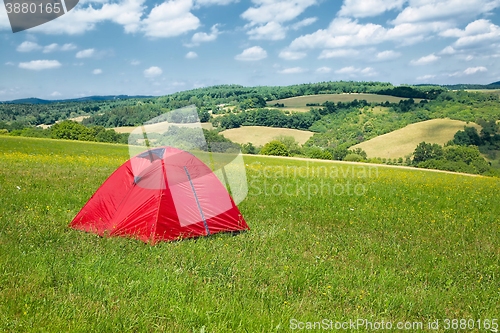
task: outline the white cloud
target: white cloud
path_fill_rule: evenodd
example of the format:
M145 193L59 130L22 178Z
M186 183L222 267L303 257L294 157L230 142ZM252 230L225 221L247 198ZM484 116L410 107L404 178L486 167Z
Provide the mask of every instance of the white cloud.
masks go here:
M330 24L327 29L320 29L313 33L301 36L295 39L290 46L293 49L315 48L330 49L345 47L350 47L362 45L376 44L385 40L387 32L386 29L379 25L369 23L365 25L360 24L356 21L346 18L335 18Z
M133 33L139 31L141 24L141 17L146 7L143 4L145 0L119 0L115 3L104 3L98 9L91 5L84 7L82 2L75 8L70 11L66 14L57 18L57 19L31 29L32 32L40 32L50 34L64 34L73 35L82 34L87 31L94 30L97 24L106 21L110 21L123 26L126 33Z
M148 78L153 78L158 76L162 74L163 73L162 69L156 66L153 66L143 71L145 77Z
M257 24L265 24L269 22L274 22L283 23L294 19L300 15L305 9L317 3L317 0L253 0L251 1L259 7L252 7L246 10L241 16L243 18L251 22L252 25Z
M61 96L63 94L59 93L61 92L55 91L51 93L50 96L55 97Z
M29 41L25 41L19 45L16 49L19 52L29 52L41 49L42 47L36 43Z
M190 12L193 6L192 0L169 0L153 8L146 19L142 20L144 25L142 29L146 36L153 37L174 37L196 29L201 25L199 19Z
M197 53L196 53L192 51L191 51L189 52L185 55L186 60L187 59L194 59L198 57Z
M43 48L43 53L49 53L59 51L68 51L75 50L77 46L72 43L68 43L61 46L60 45L56 43L53 43L48 45Z
M77 52L75 57L78 58L87 58L92 57L95 53L95 49L91 48L92 49L87 49Z
M197 6L201 6L220 5L227 5L231 3L237 2L240 0L195 0L195 5Z
M293 30L298 30L302 28L310 25L316 22L317 21L317 17L311 17L302 20L290 26L292 27L289 27Z
M440 59L440 57L439 57L434 54L429 54L431 55L424 56L416 60L413 60L409 62L411 63L409 64L418 66L421 65L426 65L434 62Z
M278 71L278 73L283 74L297 74L302 73L307 71L306 69L299 67L293 67L291 68L286 68L282 70Z
M296 60L304 58L307 54L304 52L297 52L288 50L284 50L279 53L279 57L286 60Z
M341 58L344 57L353 57L358 55L360 51L353 49L335 49L333 50L323 50L318 57L318 59Z
M377 53L376 58L377 60L382 61L392 60L400 57L401 55L401 53L400 52L396 52L392 50L387 50L385 51L384 51Z
M142 61L136 60L132 60L130 63L131 65L136 66L142 63L140 62Z
M464 30L457 29L449 30L443 33L443 35L448 36L459 37L457 41L453 45L454 48L468 48L484 46L491 46L492 43L500 41L500 27L490 22L491 21L480 19L482 20L477 20L468 24Z
M102 69L94 69L92 72L92 74L97 75L102 74L103 70L102 72Z
M15 66L15 64L16 63L12 62L9 61L5 63L5 65L10 66Z
M406 0L345 0L338 14L341 16L350 16L358 18L364 17L375 16L379 15L387 11L397 9L401 9Z
M280 23L274 22L270 22L266 24L258 26L248 31L247 33L250 37L248 38L255 40L283 40L286 36L286 30Z
M424 76L420 76L415 79L418 81L428 81L435 78L437 76L435 75L422 75Z
M256 39L279 40L284 39L288 28L283 26L283 23L293 20L302 13L309 7L316 4L318 0L251 0L258 7L251 7L241 14L242 18L250 22L244 27L250 30L248 32L250 39ZM292 29L298 29L304 26L314 23L315 18L309 18L292 25Z
M326 74L331 72L333 70L329 67L321 67L316 69L316 73L322 74Z
M19 68L38 71L41 70L50 69L54 69L60 67L61 67L61 63L59 61L55 60L32 60L34 61L27 62L23 62L19 63Z
M410 23L397 25L392 28L387 28L381 25L372 23L360 24L358 21L343 17L336 17L330 24L327 29L320 29L312 33L298 37L289 45L292 50L318 48L322 49L351 48L358 46L374 45L391 41L401 45L408 45L422 41L436 33L450 27L450 24L445 22L423 23L414 24Z
M460 20L466 20L491 11L496 8L500 7L500 1L496 0L469 0L465 1L461 0L441 0L437 1L421 0L410 0L410 6L406 7L396 18L393 22L395 24L421 22L444 21L449 20L453 21Z
M439 54L446 55L451 55L456 53L457 52L452 46L448 46L443 49L443 50L439 52Z
M203 32L199 32L194 34L191 39L193 44L197 45L204 42L210 42L216 40L218 36L220 33L217 27L219 25L217 24L216 24L211 27L211 31L210 34Z
M352 77L361 76L372 76L377 74L374 69L370 67L363 68L359 68L352 66L348 66L350 67L345 67L335 71L335 73L340 74L345 74Z
M259 46L256 46L245 49L241 54L238 54L235 58L236 60L245 61L256 61L261 60L267 57L267 53L264 49Z
M470 75L475 74L479 72L486 72L488 68L481 66L477 67L470 67L463 71L465 75Z

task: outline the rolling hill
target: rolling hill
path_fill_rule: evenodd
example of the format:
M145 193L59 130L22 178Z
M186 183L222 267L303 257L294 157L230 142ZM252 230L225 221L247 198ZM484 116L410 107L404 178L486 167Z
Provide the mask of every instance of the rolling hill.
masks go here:
M302 145L315 133L312 132L293 129L278 128L258 126L243 126L243 127L222 131L220 134L234 142L242 144L249 142L256 146L262 146L271 141L276 137L281 135L294 137L297 142Z
M356 145L351 148L360 148L364 150L370 158L374 157L385 158L395 158L404 157L413 152L418 144L423 141L430 143L436 143L442 145L451 140L456 132L463 129L465 125L475 127L479 130L480 126L474 123L467 123L462 121L447 119L434 119L409 125L403 128L374 138Z

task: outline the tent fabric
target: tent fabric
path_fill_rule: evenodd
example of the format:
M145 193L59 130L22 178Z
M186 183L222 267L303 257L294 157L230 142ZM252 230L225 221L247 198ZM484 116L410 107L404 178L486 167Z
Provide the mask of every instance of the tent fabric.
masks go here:
M225 187L209 167L191 153L172 147L162 147L149 150L133 157L117 169L100 187L76 216L70 224L72 228L105 236L117 236L134 237L146 242L153 243L208 235L223 232L249 230L249 227Z

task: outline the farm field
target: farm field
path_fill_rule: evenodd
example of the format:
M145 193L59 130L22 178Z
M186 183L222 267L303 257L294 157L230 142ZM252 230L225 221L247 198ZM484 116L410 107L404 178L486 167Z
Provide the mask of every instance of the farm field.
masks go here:
M262 146L277 137L281 135L294 137L297 142L302 145L314 134L313 132L293 129L277 128L261 126L243 126L238 128L222 131L220 134L234 142L242 144L250 142L256 146Z
M161 134L167 131L169 126L186 127L192 128L196 127L196 128L200 126L200 123L186 124L170 124L167 122L159 122L161 123L150 124L144 126L147 132L159 133ZM116 132L121 133L130 133L137 127L131 126L125 126L121 127L117 127L113 128ZM207 129L212 129L213 127L211 123L201 123L201 127Z
M296 111L303 109L309 110L311 108L305 104L312 104L314 103L321 104L327 101L338 103L339 102L351 102L355 99L360 100L365 100L370 103L371 102L382 103L387 101L393 103L398 103L402 100L406 100L408 98L401 98L392 96L372 94L356 93L352 93L348 94L329 94L309 95L276 100L267 102L267 106L272 106L277 103L283 103L285 107L279 109L288 109ZM419 103L421 99L415 99L415 102Z
M245 156L249 189L248 197L239 205L251 231L235 236L221 235L152 246L126 238L102 238L68 228L68 224L102 182L128 158L127 146L11 137L0 137L0 263L0 332L97 332L149 331L176 332L253 332L290 331L291 323L326 319L342 322L364 318L373 321L409 322L412 332L420 331L418 324L446 318L497 319L500 313L499 260L500 179L356 164Z
M436 143L442 145L453 139L456 132L464 129L464 126L476 127L480 131L481 127L474 123L468 123L456 120L446 119L435 119L408 125L401 129L379 136L367 141L357 144L351 148L360 148L367 152L368 157L393 158L405 157L407 155L412 153L420 142L424 141L428 143Z

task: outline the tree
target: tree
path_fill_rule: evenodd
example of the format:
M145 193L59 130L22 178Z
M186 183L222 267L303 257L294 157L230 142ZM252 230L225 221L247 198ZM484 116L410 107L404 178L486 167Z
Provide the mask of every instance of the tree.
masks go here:
M432 159L438 159L442 158L443 154L443 149L440 145L436 144L432 144L424 142L421 142L416 148L413 154L413 164L417 165L418 163L426 161Z
M297 142L293 136L290 136L280 135L274 138L274 139L284 144L289 152L292 154L301 154L302 152L298 142Z
M260 152L260 154L266 155L283 156L290 156L290 152L287 148L282 142L275 140L272 141L264 145Z
M482 140L478 133L476 128L474 127L465 127L463 131L458 131L454 136L453 143L457 145L466 146L472 145L479 146L482 144Z

